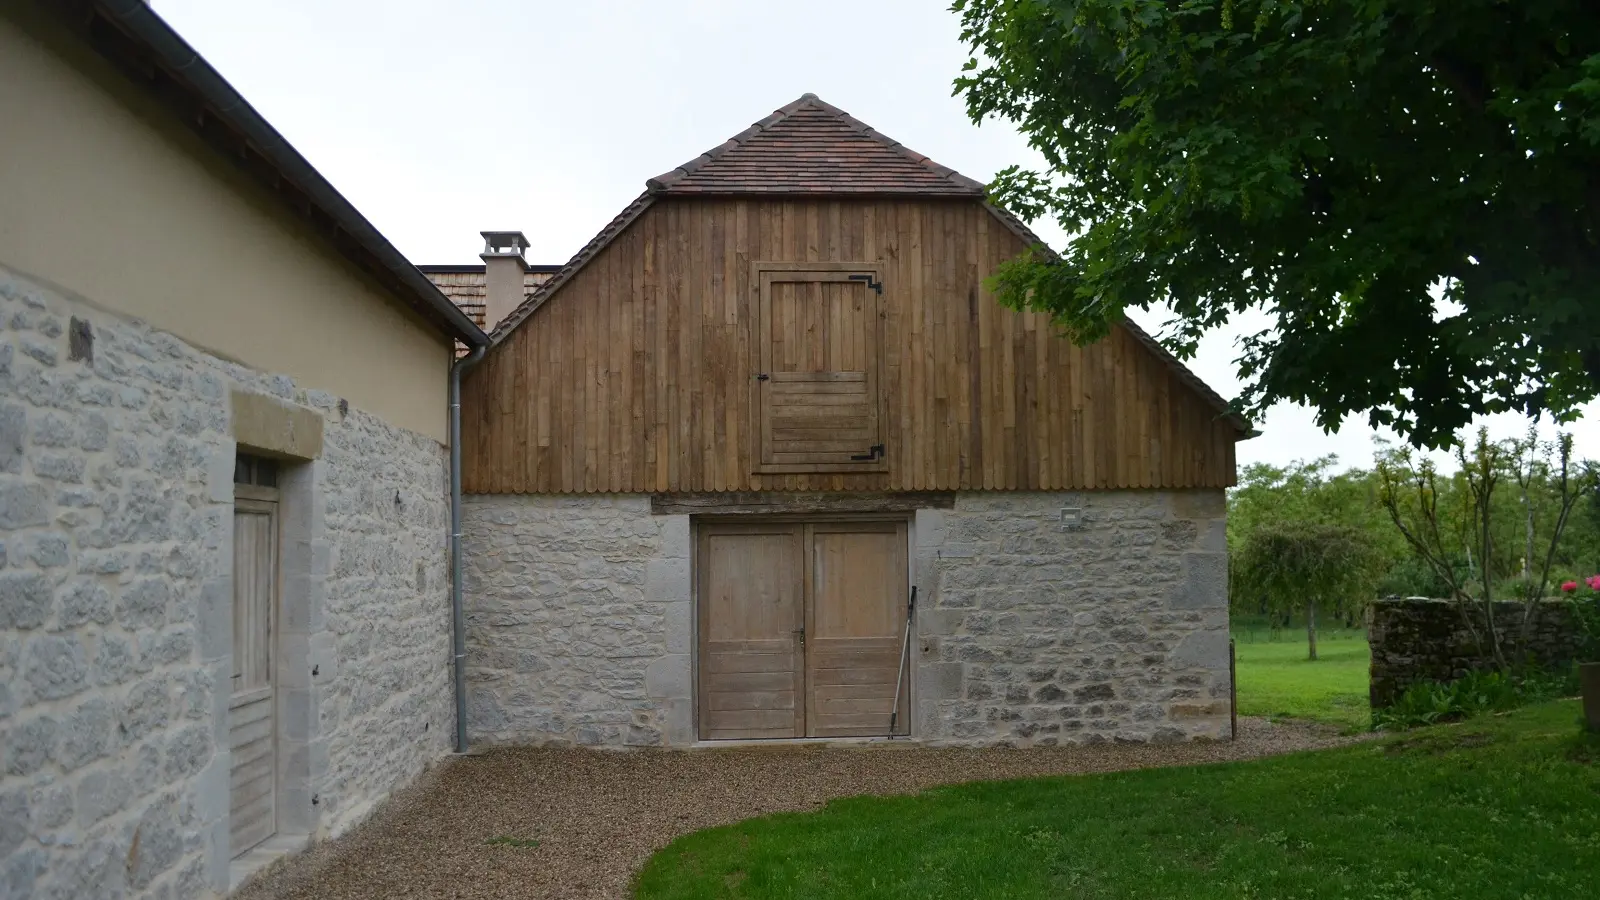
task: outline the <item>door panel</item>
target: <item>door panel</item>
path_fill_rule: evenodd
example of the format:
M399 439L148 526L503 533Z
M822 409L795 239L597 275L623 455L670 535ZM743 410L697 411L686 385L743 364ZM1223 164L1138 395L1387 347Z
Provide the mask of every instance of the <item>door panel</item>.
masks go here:
M809 620L806 653L806 679L808 686L807 735L821 737L886 735L888 730L901 668L907 610L906 524L898 522L867 522L851 524L820 524L807 526L809 569ZM906 733L908 683L899 678L901 692L896 733Z
M698 541L700 660L699 703L701 737L707 739L773 738L797 737L804 733L802 531L799 525L708 525L701 528Z
M278 545L277 504L265 501L237 499L234 520L233 675L230 702L230 838L235 857L275 834L275 799L277 787L274 669L274 613L277 599Z
M882 443L879 388L878 295L858 273L814 272L762 272L759 319L760 371L756 394L760 444L759 467L760 472L884 471L885 460L871 448Z

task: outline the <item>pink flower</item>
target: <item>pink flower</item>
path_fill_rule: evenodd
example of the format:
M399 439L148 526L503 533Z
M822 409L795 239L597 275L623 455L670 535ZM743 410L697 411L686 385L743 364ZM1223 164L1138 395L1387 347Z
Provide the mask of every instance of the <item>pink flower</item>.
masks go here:
M1600 574L1596 574L1588 577L1585 581L1592 590L1600 591Z
M1577 581L1568 581L1561 584L1560 588L1563 592L1570 593L1576 591L1578 587Z

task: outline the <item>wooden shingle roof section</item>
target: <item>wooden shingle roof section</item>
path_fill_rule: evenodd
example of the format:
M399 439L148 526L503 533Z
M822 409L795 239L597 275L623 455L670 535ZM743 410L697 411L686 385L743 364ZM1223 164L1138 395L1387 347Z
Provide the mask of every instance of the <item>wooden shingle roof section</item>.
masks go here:
M485 266L481 265L427 265L418 267L438 288L448 298L481 328L485 328L485 309L486 283ZM550 280L559 268L555 266L532 266L524 274L524 301L535 293L539 287Z
M761 194L770 195L984 196L984 186L892 140L809 92L717 147L647 183L651 192L668 194L735 195Z

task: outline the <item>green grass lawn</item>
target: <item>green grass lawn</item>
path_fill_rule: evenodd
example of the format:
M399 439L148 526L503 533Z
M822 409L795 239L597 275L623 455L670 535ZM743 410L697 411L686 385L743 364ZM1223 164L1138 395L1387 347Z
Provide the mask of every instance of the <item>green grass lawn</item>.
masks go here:
M1274 641L1269 634L1235 629L1235 639L1239 713L1243 715L1302 718L1338 725L1347 730L1366 730L1369 726L1368 685L1369 647L1361 632L1333 632L1319 636L1319 660L1309 662L1304 635L1287 632Z
M953 786L905 797L844 799L815 812L771 816L684 836L653 856L637 879L637 896L646 900L742 898L1337 898L1429 900L1495 898L1595 898L1600 888L1600 742L1579 737L1577 702L1566 701L1414 732L1348 748L1233 764Z

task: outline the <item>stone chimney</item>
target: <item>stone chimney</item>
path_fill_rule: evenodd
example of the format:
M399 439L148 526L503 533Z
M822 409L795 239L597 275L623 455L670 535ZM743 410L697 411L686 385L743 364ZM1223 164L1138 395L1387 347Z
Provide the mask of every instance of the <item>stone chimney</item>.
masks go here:
M491 330L523 302L525 295L525 273L528 267L523 253L529 246L528 239L519 231L485 231L480 233L485 240L485 249L480 255L485 264L486 289L485 298L485 331Z

